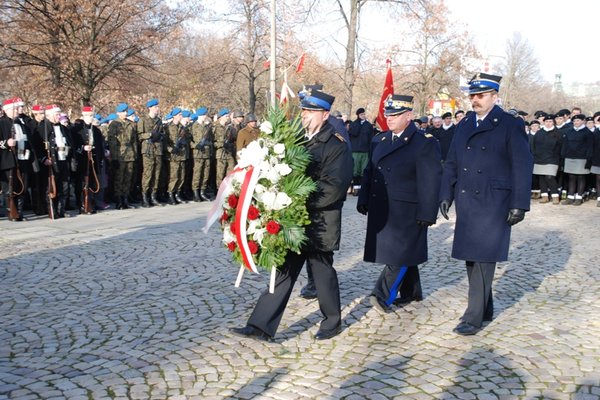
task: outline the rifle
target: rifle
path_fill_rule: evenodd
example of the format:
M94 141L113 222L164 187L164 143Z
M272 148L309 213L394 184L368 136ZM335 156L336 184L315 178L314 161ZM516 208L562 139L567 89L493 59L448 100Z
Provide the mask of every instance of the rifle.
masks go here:
M54 217L53 200L56 196L56 186L54 172L53 167L53 163L49 140L48 136L47 125L48 121L45 120L44 123L45 147L47 154L47 158L50 162L48 173L48 187L47 192L48 214L50 219L52 220L56 219Z
M94 161L92 155L92 147L87 152L88 161L86 164L86 172L84 180L83 191L83 212L87 214L93 214L93 206L91 205L89 193L97 193L100 188L99 182L94 166ZM90 189L89 184L89 180L90 170L94 175L96 183L96 191ZM88 135L88 145L92 146L93 140L93 128L90 128Z
M19 220L19 214L18 209L16 205L15 198L23 194L24 190L24 185L22 177L20 171L19 167L18 158L15 152L14 146L10 146L10 150L13 157L15 161L15 167L9 170L8 183L8 219L12 221ZM14 180L13 171L16 172L17 179L20 181L21 186L21 190L17 193L14 189L14 185L13 180ZM11 137L14 141L15 135L14 120L11 119L12 123L11 128Z

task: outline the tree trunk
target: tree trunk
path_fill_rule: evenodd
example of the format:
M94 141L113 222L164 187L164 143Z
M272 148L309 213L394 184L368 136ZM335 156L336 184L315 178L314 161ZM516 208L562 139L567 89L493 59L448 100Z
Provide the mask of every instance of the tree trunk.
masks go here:
M358 16L360 9L360 4L361 0L351 0L350 18L348 22L348 38L346 48L347 52L346 56L344 74L344 86L345 92L343 98L343 112L347 113L348 116L352 115L352 107L353 89L355 82L355 77L354 73L355 69L356 47L356 41L358 34Z

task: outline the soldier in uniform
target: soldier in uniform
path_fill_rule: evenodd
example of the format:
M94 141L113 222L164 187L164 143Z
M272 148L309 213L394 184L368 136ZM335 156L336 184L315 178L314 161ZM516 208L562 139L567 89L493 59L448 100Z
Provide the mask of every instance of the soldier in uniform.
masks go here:
M161 169L162 159L164 150L165 134L161 118L159 116L159 101L156 99L151 99L145 104L148 110L147 114L141 117L138 124L138 139L141 143L141 149L143 168L141 185L142 189L142 207L148 207L160 204L156 197L158 190L159 176Z
M467 308L454 332L460 335L472 335L481 330L482 323L493 319L493 305L492 284L497 261L507 261L512 226L523 219L530 206L530 195L533 160L522 118L516 118L496 105L501 77L480 72L469 83L469 95L473 110L457 125L444 167L440 192L440 213L448 220L448 211L453 201L456 201L456 222L452 253L453 258L465 260L469 285Z
M352 161L351 152L344 138L327 121L334 97L320 91L313 91L304 97L301 103L302 111L302 123L306 130L307 140L306 148L311 155L311 161L305 173L316 182L317 190L309 198L306 205L311 221L306 230L308 242L299 254L289 252L281 269L277 271L274 294L264 291L245 327L230 329L235 335L270 341L276 332L295 283L305 261L311 261L320 309L324 316L319 329L314 338L318 340L328 339L342 332L338 278L333 265L333 251L338 249L340 239L342 210L347 188L352 178Z
M118 118L110 123L108 129L108 136L107 140L109 145L111 156L111 164L114 171L114 196L116 205L116 209L125 209L129 208L128 197L133 177L133 171L136 154L135 151L137 144L137 133L134 125L131 121L127 119L128 107L127 103L120 103L115 109Z
M246 126L239 131L237 137L236 144L236 148L238 152L242 149L246 147L249 143L255 140L259 137L260 130L257 126L257 120L256 115L252 113L248 113L245 118Z
M44 179L46 193L49 198L48 194L55 191L56 196L52 202L53 211L55 218L62 218L69 215L65 213L66 200L69 188L69 180L71 165L73 141L69 132L59 121L61 110L57 105L47 105L45 111L45 119L38 127L38 134L43 142L40 142L40 147L36 150L41 156L42 165L46 167L46 173L45 177L49 178L51 168L54 178L54 184L51 188L48 183L48 179Z
M13 113L12 109L16 109L14 103L14 99L9 99L3 102L3 111L0 116L0 188L2 193L3 203L8 210L9 197L15 192L16 175L15 168L17 164L14 154L14 149L16 141L13 137L13 122L14 114L10 117L7 115Z
M380 312L387 313L399 294L408 301L421 300L422 296L418 266L427 260L427 229L437 221L438 199L442 168L439 142L430 134L420 133L412 122L413 96L391 95L386 102L384 111L390 131L382 133L372 139L369 151L370 156L362 180L357 206L357 210L368 217L364 256L365 261L385 264L370 297L371 304Z
M73 127L72 133L75 146L75 155L77 158L77 164L79 181L76 185L77 203L81 214L86 212L82 199L85 195L82 191L87 190L88 201L91 205L92 213L96 213L96 198L95 194L99 193L101 188L101 173L104 162L104 155L105 141L99 128L93 125L94 115L94 110L93 106L84 106L82 109L82 120L77 120Z
M192 128L192 139L195 144L193 151L194 162L192 183L192 187L194 194L194 201L211 201L212 199L207 192L211 165L211 161L214 157L214 151L215 147L214 140L214 136L211 122L207 115L208 110L203 106L196 111L197 119Z
M42 155L37 153L38 146L34 145L32 149L35 153L34 156L37 161L34 160L33 165L35 166L30 181L32 206L33 212L37 215L46 215L46 207L45 194L42 189L44 185L42 180L45 172L41 165L38 163ZM33 118L29 119L27 126L30 132L32 132L32 140L38 141L42 140L37 133L38 126L43 120L45 116L44 107L38 104L36 104L31 107Z
M172 121L168 126L167 150L170 156L170 168L168 190L169 199L168 202L172 206L183 202L179 192L183 183L184 175L185 162L189 156L189 148L190 136L188 131L182 121L185 121L182 114L182 110L176 107L171 111Z
M228 129L229 115L229 110L225 108L220 110L219 109L217 122L214 126L215 145L217 168L216 185L219 186L221 181L232 171L235 164L235 149L236 143L232 135L233 131Z

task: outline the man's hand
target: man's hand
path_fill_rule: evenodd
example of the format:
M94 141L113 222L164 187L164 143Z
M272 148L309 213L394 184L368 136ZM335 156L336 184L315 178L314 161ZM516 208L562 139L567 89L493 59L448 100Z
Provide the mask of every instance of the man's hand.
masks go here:
M525 213L525 211L521 209L510 209L508 215L507 219L507 223L511 226L516 224L524 219Z
M449 220L448 213L450 207L452 203L452 201L450 200L442 200L439 207L441 215L447 220Z
M16 144L16 140L12 138L8 138L7 143L8 146L10 147L14 147Z
M357 204L357 210L360 214L367 215L368 211L368 206L363 204Z

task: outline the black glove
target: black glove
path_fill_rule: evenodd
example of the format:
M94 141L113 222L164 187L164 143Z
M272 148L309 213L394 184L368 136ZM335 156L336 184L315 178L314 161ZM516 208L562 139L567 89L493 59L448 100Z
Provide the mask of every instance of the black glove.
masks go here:
M432 225L433 225L433 223L426 221L420 220L416 220L417 224L423 227L428 227Z
M590 169L592 165L592 160L587 160L585 165L584 168L586 169Z
M508 215L507 219L507 223L511 226L516 224L524 219L525 213L525 211L521 209L510 209Z
M357 210L360 214L367 215L368 211L368 206L363 204L357 204Z
M439 210L440 208L440 212L445 219L448 220L449 220L448 213L450 207L452 203L452 201L450 200L442 200L440 203Z

